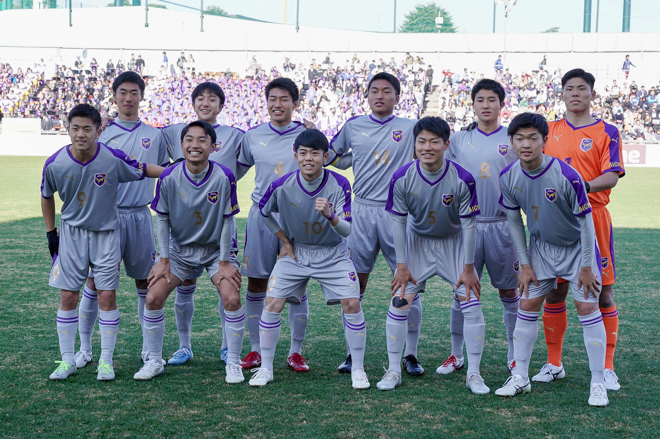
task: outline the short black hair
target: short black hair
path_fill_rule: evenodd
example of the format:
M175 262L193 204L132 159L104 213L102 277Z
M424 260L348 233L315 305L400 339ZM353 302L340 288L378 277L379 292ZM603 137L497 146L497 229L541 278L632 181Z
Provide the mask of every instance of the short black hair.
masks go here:
M444 120L438 117L424 117L418 121L415 125L413 129L413 133L414 139L424 130L431 132L442 138L445 142L449 140L451 131L448 123Z
M324 152L328 152L329 148L329 143L326 136L320 131L316 129L308 129L299 134L296 138L294 142L294 149L297 153L300 146L301 146L315 150L320 150Z
M292 98L293 102L299 101L299 90L297 86L290 78L279 77L269 82L266 86L265 89L266 100L269 98L270 91L274 88L281 89L288 92Z
M508 128L507 132L508 136L512 138L516 134L518 130L528 128L536 128L543 137L547 137L549 132L549 127L545 117L539 114L527 112L518 115L513 118Z
M211 137L212 144L215 145L217 139L217 135L212 125L205 121L199 120L190 123L184 127L181 133L181 141L182 143L190 127L200 127L204 129L207 135Z
M79 104L74 107L69 113L67 118L69 125L75 117L87 118L91 120L97 129L101 126L102 120L101 115L98 110L88 104Z
M595 77L591 74L580 68L576 68L569 71L563 75L561 82L563 88L570 79L576 78L580 78L584 80L589 85L591 90L594 90L595 81Z
M475 84L472 90L471 94L471 98L474 103L476 96L479 91L484 90L489 90L494 92L498 96L500 104L504 103L505 97L505 92L503 86L497 81L490 79L482 79Z
M142 77L138 73L131 71L127 71L120 74L114 81L112 85L112 89L115 94L120 85L124 83L132 83L137 84L142 94L144 94L145 88L145 83Z
M208 90L210 94L215 94L219 98L221 107L225 102L225 95L221 87L217 83L208 81L209 82L203 82L196 86L192 93L191 98L194 103L197 97L203 93L203 92Z
M373 76L370 80L367 86L366 93L368 94L370 89L373 82L377 80L385 80L390 83L395 90L397 96L399 96L401 92L401 88L399 80L393 75L389 73L385 72L380 72Z

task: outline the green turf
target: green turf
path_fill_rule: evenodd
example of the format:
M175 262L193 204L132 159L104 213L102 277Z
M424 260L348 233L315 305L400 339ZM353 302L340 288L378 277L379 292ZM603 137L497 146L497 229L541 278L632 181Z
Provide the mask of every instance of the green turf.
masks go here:
M230 386L224 383L224 370L219 359L220 334L216 295L207 279L200 279L193 330L194 360L188 365L167 368L166 375L149 382L136 382L131 378L141 365L139 358L141 336L135 310L135 293L130 280L123 276L117 298L123 320L115 356L116 382L97 383L93 364L64 382L52 382L47 379L59 354L54 318L59 300L58 292L47 286L49 264L43 222L40 217L38 187L44 159L1 157L0 162L0 350L0 437L233 437L360 437L398 438L477 437L489 438L658 437L660 406L657 379L660 280L658 246L660 239L658 208L650 202L660 184L659 170L632 168L615 190L610 208L615 226L619 282L615 290L621 321L615 365L621 379L622 391L610 393L610 407L598 410L587 406L589 377L581 330L573 307L569 307L569 323L564 352L567 379L548 385L535 385L531 394L509 399L472 396L465 388L465 370L444 377L433 372L450 350L449 325L450 288L434 279L424 296L424 320L418 356L428 372L422 378L403 377L403 386L390 393L374 389L387 362L384 327L390 274L381 258L371 278L364 307L368 330L365 364L373 388L359 392L350 388L350 378L335 371L345 352L338 307L323 306L317 282L310 283L310 322L303 352L313 370L306 374L295 374L285 367L289 334L286 314L275 360L275 381L262 389L253 389L244 384ZM481 372L492 391L505 381L506 338L501 323L501 306L495 292L484 278L484 312L488 326ZM178 348L171 298L166 305L165 354ZM531 363L533 371L545 362L542 330ZM249 191L243 179L239 184L243 214L247 214ZM98 332L94 337L95 361L100 348ZM245 219L239 219L239 231L244 229Z

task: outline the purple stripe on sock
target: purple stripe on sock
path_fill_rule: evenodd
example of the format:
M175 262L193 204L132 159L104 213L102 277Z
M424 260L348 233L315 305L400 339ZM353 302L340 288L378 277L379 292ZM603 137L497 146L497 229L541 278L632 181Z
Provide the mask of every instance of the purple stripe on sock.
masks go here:
M468 303L460 305L461 310L467 309L467 308L475 306L480 306L481 304L481 302L477 300L478 301L472 301Z
M538 320L538 316L534 317L530 317L526 315L521 315L519 312L517 315L518 320L519 319L524 320L530 322L537 322Z
M120 324L120 318L118 318L114 320L106 320L99 318L99 325L115 326Z
M251 301L264 301L265 299L265 295L261 296L258 296L246 295L246 300Z
M458 302L460 302L460 300L455 296L454 295L454 300Z
M177 287L177 292L178 294L187 295L192 294L195 292L195 288L188 289L186 286L184 290L182 287Z
M259 326L264 328L265 329L274 329L281 326L281 321L279 321L275 323L264 322L263 320L260 320Z
M306 293L305 292L302 298L301 297L301 302L303 302L309 299L308 298L308 297Z
M398 321L407 321L408 317L407 315L403 316L399 315L396 315L390 312L388 312L387 317L393 320Z
M146 292L144 293L139 293L138 291L137 296L141 298L146 298L147 294Z
M566 307L564 306L563 308L555 309L551 309L544 306L544 312L549 313L553 313L557 314L566 312Z
M92 295L87 292L87 290L83 290L83 296L89 299L94 300L98 300L97 295Z
M615 311L604 313L602 313L602 316L605 317L610 318L618 316L618 310L615 310Z
M354 331L362 330L366 328L366 322L364 321L361 323L357 325L354 325L346 321L344 323L347 328Z
M596 316L598 317L589 320L581 321L580 323L584 326L590 326L602 322L602 317L600 316Z
M154 318L148 317L146 315L142 318L145 322L156 323L163 321L164 321L164 315Z
M413 302L418 301L420 298L420 296L418 292L413 300Z
M500 300L503 302L511 303L516 302L518 302L520 298L520 296L517 296L513 298L500 297Z
M69 324L74 323L78 323L78 317L76 316L77 317L67 318L57 317L56 322L57 320L57 323Z
M244 314L238 317L228 317L225 313L225 322L235 323L238 322L243 321L245 320L245 316Z

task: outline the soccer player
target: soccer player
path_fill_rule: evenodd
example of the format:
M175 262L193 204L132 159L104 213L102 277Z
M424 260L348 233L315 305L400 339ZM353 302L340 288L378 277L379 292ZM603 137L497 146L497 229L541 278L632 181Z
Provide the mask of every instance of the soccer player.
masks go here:
M148 360L134 376L135 380L147 380L164 373L162 358L163 337L165 328L164 315L164 303L171 292L186 279L199 277L205 267L222 298L225 308L226 328L232 335L228 340L228 354L225 379L227 383L241 383L244 379L239 362L245 324L245 312L240 300L241 277L235 253L231 253L234 216L239 210L236 193L236 179L229 169L208 159L216 146L216 134L214 128L207 122L196 120L183 129L181 135L181 144L185 160L170 167L160 176L151 208L157 212L157 229L160 257L149 276L149 288L144 313L144 325L147 332Z
M485 325L480 300L480 285L474 266L475 240L475 217L480 213L475 181L471 174L454 162L445 159L444 155L449 145L450 127L444 120L436 117L425 117L416 123L413 131L417 160L402 167L393 174L385 209L393 216L396 259L396 270L392 283L392 300L387 316L386 326L389 366L384 376L377 386L381 390L391 390L401 384L401 374L400 363L411 304L417 296L425 290L426 281L437 274L451 285L464 315L464 331L468 357L468 371L466 387L476 394L488 394L489 390L479 372L479 368L485 337Z
M308 128L305 124L291 120L293 112L297 107L299 99L299 89L291 79L279 77L273 80L266 86L265 91L270 122L253 127L244 136L238 161L238 178L240 179L251 166L256 166L255 181L255 188L251 196L253 204L248 215L242 265L242 274L248 277L246 300L247 326L252 350L243 360L241 364L244 369L256 368L262 363L259 330L259 324L267 291L268 281L279 252L280 241L263 222L258 205L271 183L276 179L299 168L292 153L292 146L297 136ZM297 372L304 372L310 369L301 353L307 325L308 307L307 297L304 293L299 303L290 303L289 320L291 327L291 344L287 364Z
M319 130L308 130L299 134L294 142L295 158L300 169L289 173L271 183L259 204L260 212L266 224L282 243L278 259L269 278L266 304L260 319L260 339L262 354L262 366L249 381L250 386L264 386L273 379L273 361L275 349L281 326L281 311L287 301L300 302L305 292L305 287L310 278L314 278L321 284L326 304L341 303L344 313L344 330L350 346L353 360L352 385L355 389L369 389L369 382L363 367L363 362L366 339L366 324L360 305L356 273L345 238L351 232L351 188L347 179L336 173L323 169L323 165L328 158L328 141ZM279 212L279 222L272 216L272 212Z
M531 113L522 113L513 119L508 129L513 148L519 160L506 167L500 177L502 197L500 202L506 209L512 237L520 260L519 289L522 295L514 335L514 351L515 365L511 376L495 393L499 396L513 396L531 391L528 370L533 347L538 331L538 317L544 301L559 276L569 281L578 316L581 324L592 377L588 402L591 406L605 406L609 403L604 385L605 329L598 305L598 296L600 292L600 277L598 248L596 244L590 205L582 178L577 171L562 161L543 154L543 148L548 139L548 125L543 116ZM530 234L530 242L528 251L521 210L525 213Z
M138 299L138 316L142 326L142 313L147 292L147 278L156 257L152 218L148 206L153 197L154 181L150 179L120 185L117 198L119 210L121 256L127 275L135 280ZM145 88L145 84L141 76L134 72L124 72L115 79L112 86L113 97L117 103L118 117L105 128L100 137L100 141L109 146L120 150L130 157L141 162L163 165L169 163L166 146L159 130L139 120L139 104L142 99ZM76 355L76 364L78 368L85 367L92 359L91 337L99 309L94 279L91 275L84 290L80 306L79 328L81 344L80 350ZM146 335L143 327L142 361L146 360Z
M509 164L518 159L510 146L508 135L500 124L499 114L504 105L505 91L499 82L489 79L484 79L475 84L471 93L473 108L478 119L476 128L457 132L450 138L450 145L446 155L447 159L457 162L474 176L479 197L480 213L476 218L476 246L474 263L480 280L485 266L488 270L492 286L498 290L503 307L503 319L508 341L507 366L511 369L513 358L513 336L518 308L517 280L518 258L510 236L505 210L499 203L500 192L499 183L499 174ZM454 300L451 310L450 327L452 342L452 353L437 370L437 374L450 374L464 365L463 352L463 317L458 300Z
M50 253L53 258L49 286L61 289L61 301L57 316L57 330L62 358L57 368L49 377L53 380L66 379L77 371L74 355L75 339L78 322L77 306L81 288L84 284L90 270L96 280L100 310L101 353L97 370L97 380L113 380L115 376L112 359L121 317L116 304L115 291L119 283L117 268L121 259L119 221L117 202L120 183L141 180L145 177L158 177L163 168L135 161L119 150L112 149L97 141L100 134L101 116L97 110L86 104L81 104L73 108L68 117L68 128L71 144L59 150L47 160L44 167L41 188L41 206L46 227ZM55 204L53 196L56 191L63 202L59 237L55 225Z
M372 114L349 119L330 143L331 150L329 162L343 169L351 165L351 159L343 164L337 163L347 154L352 154L355 196L353 218L353 230L348 239L360 284L360 298L364 296L370 274L373 270L380 249L393 273L396 267L392 220L384 208L387 200L387 192L393 173L403 165L412 161L413 145L413 129L415 121L394 116L393 112L400 98L400 84L397 78L385 71L373 76L367 85L367 98ZM404 362L408 373L412 375L422 375L424 370L417 360L417 348L422 315L421 300L417 297L413 302L408 320L408 327ZM349 354L338 368L340 372L351 372L350 347L346 339Z
M566 119L550 123L549 139L545 147L545 153L563 160L577 170L585 181L601 256L602 288L599 298L599 304L607 334L607 342L605 366L605 386L607 390L619 390L618 377L614 371L613 360L618 334L618 313L614 298L613 288L616 281L616 272L612 221L607 207L612 189L625 174L622 157L622 147L617 127L591 117L591 103L597 94L594 90L595 79L593 75L581 69L573 69L562 76L563 100L566 106ZM543 322L548 354L548 360L539 373L531 379L536 382L548 382L565 377L562 361L563 338L567 327L566 300L568 292L568 283L560 282L557 289L550 292L544 305Z

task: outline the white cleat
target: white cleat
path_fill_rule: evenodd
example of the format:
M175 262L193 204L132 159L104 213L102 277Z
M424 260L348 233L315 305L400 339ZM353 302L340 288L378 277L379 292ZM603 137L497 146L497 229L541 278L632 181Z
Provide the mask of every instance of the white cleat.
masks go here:
M368 389L370 386L367 375L364 370L354 370L354 368L351 372L352 386L355 389Z
M256 372L249 381L249 385L255 387L261 387L265 386L274 379L273 372L263 367L259 367L261 368L251 370L252 372L256 371Z
M114 369L112 363L107 363L102 359L101 359L97 368L97 380L102 381L111 381L115 379L115 374Z
M503 386L495 391L495 395L500 396L506 397L510 397L515 396L519 394L529 393L531 390L531 385L529 379L524 381L521 375L513 375L506 380Z
M608 406L609 402L606 389L604 384L601 383L591 384L590 395L588 401L589 405L599 407L603 407Z
M557 380L565 378L565 372L562 364L561 366L557 367L550 363L546 363L541 369L539 374L532 377L532 382L544 383L548 383Z
M436 373L445 375L452 373L457 370L463 367L465 363L463 358L458 358L452 354L448 359L443 362L441 366L436 369Z
M611 369L604 369L604 385L606 390L618 391L621 387L618 382L618 378L615 372Z
M382 379L377 384L377 389L385 391L388 390L392 390L396 387L400 386L402 383L401 377L401 373L393 370L386 370L386 372Z
M76 353L74 357L75 363L77 369L81 369L87 366L92 361L92 357L91 352L87 352L81 350Z
M489 387L486 386L484 381L480 374L475 372L469 375L466 380L466 387L471 390L473 394L482 395L489 394L490 390Z
M50 380L63 380L76 373L77 369L75 365L71 365L63 361L54 361L59 365L56 369L49 377Z
M149 380L164 373L165 369L161 361L155 360L148 360L138 372L134 376L134 380Z
M141 357L142 363L145 363L149 361L149 353L147 352L141 352ZM167 363L164 359L161 359L161 362L164 367Z
M245 379L242 370L241 366L238 364L229 364L225 366L226 376L225 381L230 384L235 384L243 382Z

